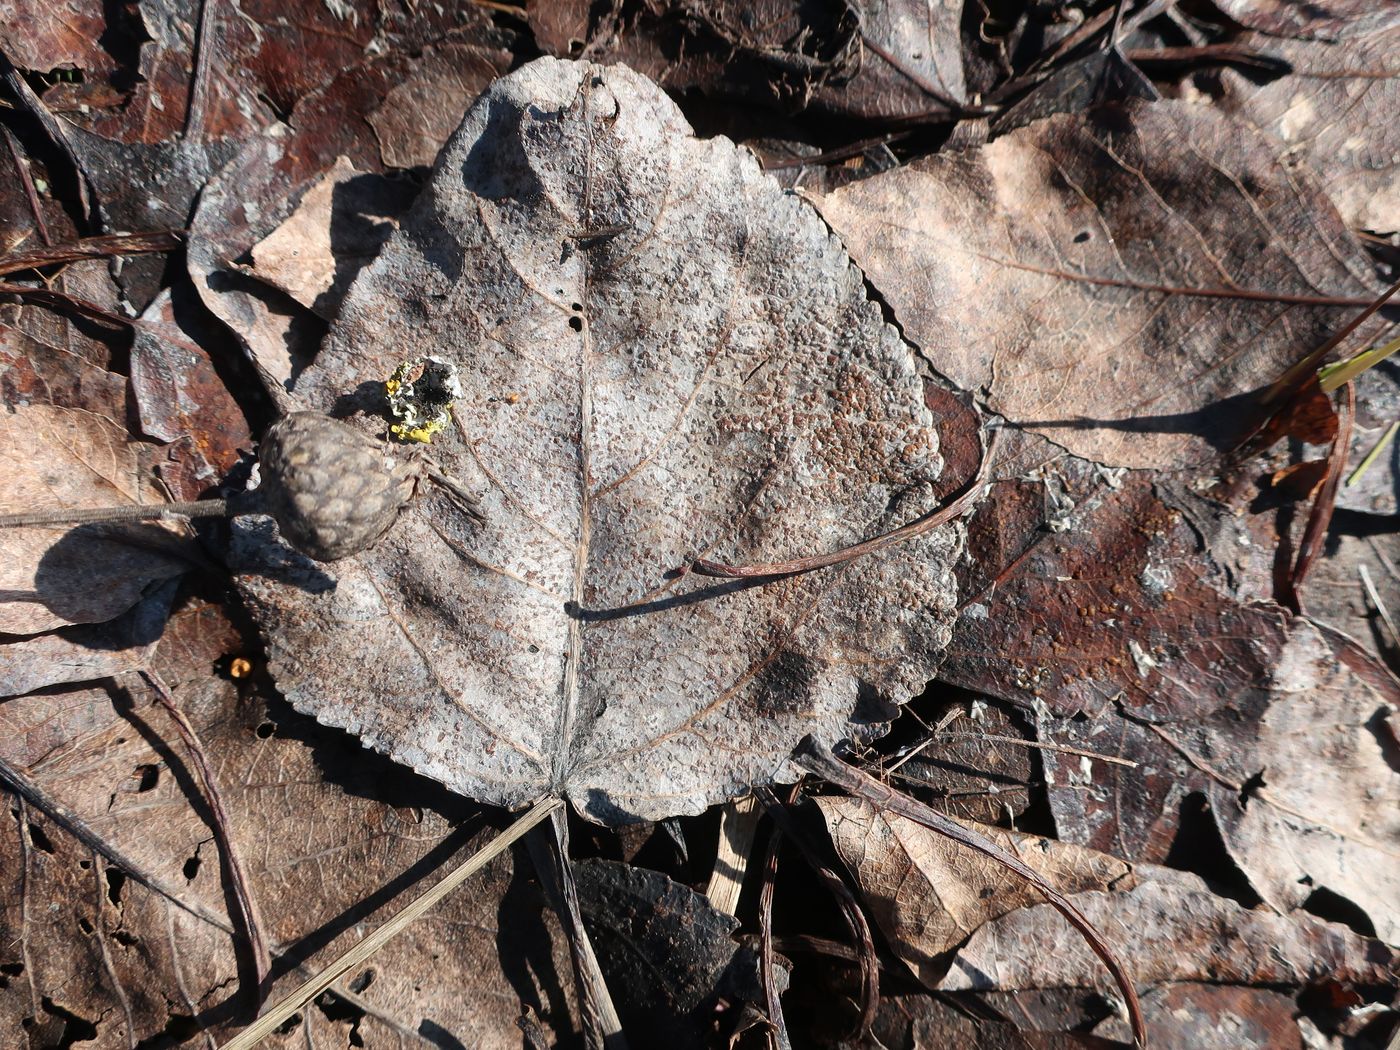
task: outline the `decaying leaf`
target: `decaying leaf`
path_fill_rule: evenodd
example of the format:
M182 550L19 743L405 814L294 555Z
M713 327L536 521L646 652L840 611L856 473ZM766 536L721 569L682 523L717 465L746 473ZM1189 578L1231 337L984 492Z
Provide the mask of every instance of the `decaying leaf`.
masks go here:
M1244 396L1275 378L1345 319L1330 297L1365 305L1378 289L1365 256L1313 180L1279 160L1273 140L1205 107L1166 101L1113 107L1043 120L977 149L935 155L839 190L818 202L822 212L937 370L965 389L982 392L990 408L1093 461L1139 467L1206 462L1242 435Z
M1299 986L1327 978L1367 985L1389 984L1397 956L1383 944L1304 913L1282 916L1263 910L1251 911L1211 892L1198 876L1142 864L1116 888L1074 894L1072 899L1099 928L1110 932L1118 949L1133 960L1136 981L1148 985L1185 981ZM1093 954L1049 905L1037 904L1011 912L982 926L958 952L941 987L947 990L1048 988L1092 986L1103 974Z
M1233 73L1227 77L1224 107L1283 140L1287 158L1304 160L1319 176L1319 181L1349 226L1388 233L1400 227L1400 135L1390 117L1400 100L1400 23L1381 31L1338 40L1273 40L1263 37L1246 38L1245 45L1263 48L1289 62L1291 73L1261 86Z
M575 866L582 915L631 1044L664 1045L681 1050L700 1050L714 1044L713 1034L727 1028L744 1002L761 1002L757 952L736 942L739 920L715 910L705 897L655 871L595 859Z
M190 562L178 555L178 537L159 527L146 525L125 527L99 526L27 528L7 532L0 569L0 632L31 634L65 625L106 621L134 605L150 583L186 572ZM90 412L34 403L0 415L0 468L7 482L0 494L0 512L93 507L158 502L163 498L143 476L135 443L111 419Z
M377 549L334 566L331 584L304 589L286 571L289 553L262 522L242 527L234 541L240 587L261 621L278 685L292 703L475 799L513 806L549 791L563 794L596 819L613 821L688 812L791 772L786 756L804 733L836 737L867 731L926 683L947 640L959 530L945 529L834 569L773 580L720 582L675 573L702 554L736 564L835 551L929 512L941 462L911 352L865 297L861 276L816 216L764 178L750 156L721 139L698 142L658 88L627 70L542 60L492 86L442 153L431 183L380 256L354 284L324 348L293 389L305 407L363 412L359 425L383 434L382 383L409 354L428 350L460 365L464 393L454 408L455 426L430 448L432 458L481 504L480 521L439 490L422 491Z
M484 88L509 67L510 55L506 52L456 43L446 43L424 49L411 76L389 91L382 103L368 118L379 140L381 160L386 167L408 168L431 165L442 145L460 123L466 110Z
M963 609L941 676L955 684L1029 707L1043 704L1058 713L1094 712L1114 702L1133 714L1155 719L1189 718L1262 691L1282 634L1286 612L1271 603L1239 600L1229 594L1233 565L1219 565L1191 515L1166 501L1160 488L1145 473L1107 470L1063 452L1047 441L1017 436L1003 444L1002 477L969 523L969 558L959 570Z
M1285 37L1340 39L1384 28L1395 23L1400 15L1391 4L1378 4L1370 0L1310 0L1306 3L1298 3L1293 0L1216 0L1216 6L1242 25L1268 33Z
M246 1016L220 850L211 839L208 810L191 778L189 754L132 675L130 691L107 688L42 692L0 705L0 756L128 864L116 865L71 834L71 828L8 794L0 836L0 966L9 983L0 1000L0 1026L19 1032L24 1018L41 1031L88 1030L94 1046L164 1045L163 1034L221 1044ZM252 650L218 607L197 603L176 613L145 665L157 669L203 740L223 793L232 838L238 843L273 955L271 997L282 995L364 935L413 895L413 887L493 835L476 808L259 695L249 695L215 669ZM536 885L505 855L439 906L431 917L346 978L266 1045L297 1049L430 1043L514 1050L522 1044L516 1021L527 1008L563 1041L572 1037L567 952Z
M879 813L863 801L846 798L817 798L818 803L838 853L852 873L878 924L895 951L928 986L937 987L947 968L945 955L986 923L1010 911L1044 901L1036 888L1006 869L899 815ZM1048 839L967 823L1044 876L1054 887L1066 895L1109 888L1132 869L1130 864L1107 855Z
M1348 640L1295 619L1271 659L1266 689L1232 697L1206 716L1154 724L1108 712L1088 721L1042 719L1041 732L1053 740L1137 760L1138 769L1096 765L1092 777L1075 777L1065 766L1076 761L1048 752L1043 756L1057 826L1063 838L1130 858L1163 859L1188 794L1203 793L1231 858L1266 902L1285 912L1302 906L1319 889L1338 895L1362 909L1383 941L1400 944L1400 881L1394 861L1400 836L1400 773L1393 766L1394 740L1389 721L1400 706L1400 687L1390 673Z

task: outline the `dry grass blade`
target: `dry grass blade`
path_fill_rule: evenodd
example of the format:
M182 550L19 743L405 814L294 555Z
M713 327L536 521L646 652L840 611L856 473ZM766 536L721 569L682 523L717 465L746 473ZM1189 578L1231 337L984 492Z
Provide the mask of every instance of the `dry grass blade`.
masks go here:
M344 975L367 960L390 940L405 929L530 830L552 815L562 804L561 800L552 798L537 802L490 843L474 854L427 891L257 1019L253 1024L223 1046L221 1050L250 1050Z
M895 790L836 758L825 746L808 735L794 750L794 761L852 795L863 799L880 809L896 813L996 861L1034 886L1056 910L1066 918L1103 962L1123 994L1135 1043L1139 1048L1147 1045L1145 1024L1139 999L1125 969L1107 942L1077 907L1023 862L980 835L965 828L922 803Z
M576 882L570 860L567 812L560 810L553 814L551 833L530 837L528 845L547 899L555 910L568 941L585 1033L585 1045L591 1050L627 1050L627 1043L620 1020L583 920Z
M1260 403L1265 406L1275 406L1297 391L1322 363L1324 359L1362 324L1377 312L1400 288L1400 281L1396 281L1374 300L1359 314L1331 337L1306 355L1284 373L1261 397Z
M705 893L715 909L729 915L735 915L756 831L761 815L756 799L751 795L727 805L722 813L716 859Z

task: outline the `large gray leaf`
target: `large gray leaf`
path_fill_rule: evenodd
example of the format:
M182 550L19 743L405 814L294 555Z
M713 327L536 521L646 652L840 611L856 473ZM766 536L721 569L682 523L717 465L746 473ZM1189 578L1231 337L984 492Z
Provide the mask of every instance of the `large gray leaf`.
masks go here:
M878 724L927 681L949 636L960 529L944 529L841 567L765 582L725 582L673 573L700 555L747 563L836 550L928 512L942 461L911 351L865 297L862 276L817 217L762 174L753 158L724 139L698 141L665 94L632 71L543 59L499 81L473 108L440 157L429 186L375 263L359 276L316 363L299 377L294 393L307 408L354 410L356 424L382 435L382 382L405 357L429 351L458 364L466 393L430 455L482 501L484 525L428 486L374 551L319 570L293 559L262 518L245 525L234 542L242 589L262 622L277 683L293 704L469 796L506 806L561 793L597 820L618 821L689 812L787 774L789 749L807 732L832 739Z

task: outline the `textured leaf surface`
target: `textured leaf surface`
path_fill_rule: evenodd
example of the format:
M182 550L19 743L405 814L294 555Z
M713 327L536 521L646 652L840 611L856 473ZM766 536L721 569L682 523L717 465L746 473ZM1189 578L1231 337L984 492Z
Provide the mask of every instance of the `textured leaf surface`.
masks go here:
M819 201L822 212L938 370L966 390L983 390L989 407L1094 461L1137 467L1206 462L1237 437L1245 418L1238 397L1274 380L1289 364L1330 335L1345 313L1304 301L1322 295L1369 299L1377 289L1364 253L1313 181L1279 160L1275 142L1203 107L1161 101L1051 118L1013 132L982 148L939 154L839 190Z
M428 350L459 364L464 387L452 428L430 454L483 504L482 525L437 490L422 491L381 545L302 588L284 580L288 555L263 524L244 528L235 544L243 588L262 622L279 686L294 704L473 798L512 806L548 791L562 793L599 820L687 813L785 773L788 751L806 732L840 738L922 689L948 636L959 531L948 528L846 566L770 582L723 582L673 574L700 555L741 563L832 551L927 513L942 463L911 352L865 297L861 275L815 215L764 177L751 157L723 139L698 142L662 92L629 70L543 60L495 84L444 150L430 186L376 262L358 278L320 355L294 387L307 408L365 410L359 425L383 433L381 383L407 355Z
M0 831L0 966L9 983L0 996L0 1032L35 1028L37 1046L60 1045L62 1032L93 1029L85 1047L167 1046L171 1031L197 1046L222 1043L248 1019L240 978L241 940L233 937L226 875L204 797L193 781L189 751L133 675L121 687L44 692L0 704L0 758L68 812L71 823L55 821L7 791ZM278 999L360 939L469 852L495 837L480 810L267 698L215 671L235 656L257 657L253 639L243 639L218 606L195 603L176 613L142 664L159 672L204 742L273 957L268 997ZM538 889L508 853L440 904L430 917L345 978L265 1045L289 1049L437 1045L513 1050L522 1044L516 1021L527 1007L561 1040L571 1036L567 950ZM116 866L70 833L79 825L130 864Z
M852 872L876 920L895 951L924 982L935 988L946 969L944 955L989 921L1017 909L1044 901L1034 886L989 859L970 853L950 840L898 815L879 813L862 800L820 797L817 802L839 854ZM1105 889L1130 871L1130 865L1108 855L1033 835L1020 834L969 822L970 826L1031 867L1063 894Z
M149 583L185 572L189 563L175 555L176 537L159 527L57 526L11 530L3 537L5 554L0 562L0 632L35 633L70 624L107 621L137 603ZM113 420L94 413L35 403L0 415L0 468L7 480L0 502L0 513L160 502L160 496L143 478L136 446Z
M1188 873L1145 865L1114 889L1074 894L1071 898L1100 929L1112 930L1117 948L1134 961L1135 979L1145 984L1190 981L1300 985L1328 978L1365 984L1384 983L1396 956L1390 949L1345 927L1301 912L1285 917L1265 910L1251 911L1211 892L1202 880ZM959 952L941 986L945 989L1089 987L1101 980L1102 969L1085 943L1048 904L1038 904L1006 914L979 929Z
M1246 42L1287 60L1293 72L1262 86L1238 75L1229 76L1223 106L1282 139L1287 157L1303 159L1319 175L1320 181L1346 221L1353 227L1389 233L1400 227L1400 133L1391 117L1400 98L1400 18L1392 11L1389 29L1339 40L1272 40L1258 35Z

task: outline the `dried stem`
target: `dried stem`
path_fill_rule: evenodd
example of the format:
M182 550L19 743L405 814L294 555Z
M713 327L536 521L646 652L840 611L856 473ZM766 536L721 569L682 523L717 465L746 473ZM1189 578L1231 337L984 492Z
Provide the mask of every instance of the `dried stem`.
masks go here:
M1324 544L1335 506L1336 498L1350 453L1351 439L1356 407L1354 383L1348 381L1344 388L1344 395L1338 411L1338 430L1328 458L1327 474L1314 499L1299 547L1299 552L1288 583L1288 594L1282 596L1285 604L1290 605L1295 613L1302 613L1300 589L1314 560Z
M546 895L558 915L570 948L587 1042L591 1050L626 1050L627 1044L620 1021L583 922L568 847L567 813L561 809L553 814L550 833L531 837L528 844Z
M778 863L779 849L783 835L780 828L774 827L768 843L763 868L759 904L760 950L760 976L769 1024L768 1045L773 1050L783 1050L791 1045L786 1026L776 982L772 922L772 908Z
M955 822L915 799L899 792L836 758L828 749L809 735L796 747L793 758L797 763L835 785L883 810L896 813L994 860L1026 880L1081 933L1089 947L1099 956L1123 993L1134 1040L1138 1047L1146 1047L1146 1031L1141 1006L1135 989L1125 969L1103 937L1077 907L1024 862L981 835Z
M229 513L227 501L218 499L191 502L126 506L122 507L77 509L0 515L0 528L27 527L155 520L177 517L190 518L224 516Z
M117 234L85 238L66 244L53 245L0 256L0 276L70 262L123 255L170 252L179 249L183 243L181 236L174 230L143 233Z
M790 575L845 563L916 537L963 514L981 493L993 460L999 431L992 431L975 475L952 500L937 510L884 534L828 554L806 557L780 562L742 566L700 559L691 564L688 570L699 575L726 578L748 578Z
M213 770L202 742L192 724L176 704L170 691L156 672L143 669L140 674L150 687L157 702L173 721L189 755L212 815L212 828L224 856L243 927L252 952L256 981L255 995L261 1001L270 967L270 956L257 905L232 835L231 826Z

